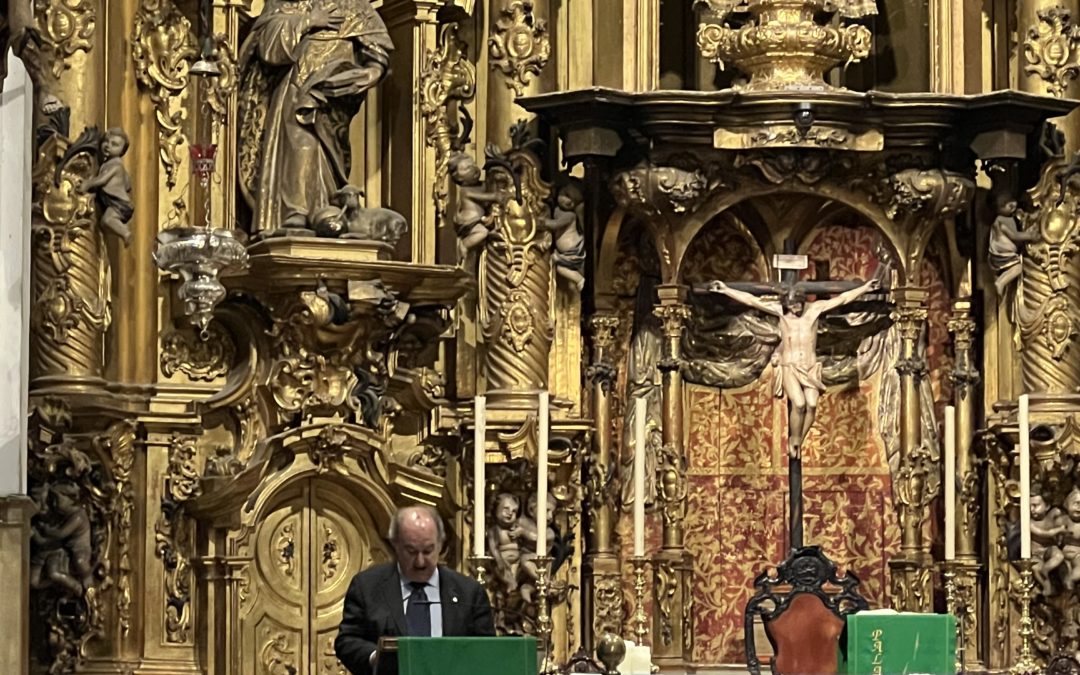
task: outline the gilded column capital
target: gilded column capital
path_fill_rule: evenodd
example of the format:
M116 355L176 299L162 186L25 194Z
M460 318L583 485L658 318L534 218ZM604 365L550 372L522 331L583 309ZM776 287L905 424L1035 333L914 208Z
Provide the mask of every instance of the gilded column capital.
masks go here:
M1045 82L1048 93L1056 97L1064 97L1069 84L1080 74L1080 27L1072 22L1071 10L1061 5L1038 8L1035 13L1039 24L1029 27L1023 47L1025 73L1036 76Z
M588 368L586 374L590 380L601 385L605 393L610 393L617 374L617 370L610 357L610 353L615 344L616 335L620 322L617 316L610 314L599 314L589 318L589 326L593 338L592 363Z
M680 303L673 304L662 304L654 309L654 313L661 321L664 343L663 355L658 364L660 371L669 372L678 371L681 360L681 342L686 324L691 315L690 309L687 305Z
M947 323L947 329L953 337L955 361L953 370L948 375L956 388L960 399L964 400L969 394L971 388L980 381L981 377L978 369L973 366L971 358L971 352L977 327L976 323L969 313L969 303L965 302L954 305L953 311Z
M523 96L531 79L539 75L549 61L551 48L547 22L534 16L534 3L530 0L515 0L498 11L488 42L490 67L506 76L505 83L518 96Z

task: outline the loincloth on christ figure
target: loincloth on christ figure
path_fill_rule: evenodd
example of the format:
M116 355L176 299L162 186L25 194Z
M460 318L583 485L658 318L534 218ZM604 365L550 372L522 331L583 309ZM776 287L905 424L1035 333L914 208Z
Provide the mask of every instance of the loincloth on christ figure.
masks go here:
M773 393L776 398L783 398L785 394L784 387L785 376L789 373L793 375L796 380L803 389L813 388L821 392L825 391L822 375L823 371L822 362L816 362L810 366L806 366L792 363L774 363Z

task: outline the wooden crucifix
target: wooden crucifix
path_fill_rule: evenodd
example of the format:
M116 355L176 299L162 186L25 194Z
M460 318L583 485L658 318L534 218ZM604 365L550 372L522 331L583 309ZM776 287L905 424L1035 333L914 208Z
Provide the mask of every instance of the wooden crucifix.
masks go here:
M822 378L822 364L816 353L818 322L825 313L856 301L879 287L877 278L864 282L834 281L797 281L797 272L807 267L806 255L794 255L794 241L787 240L784 247L785 253L774 258L774 266L781 271L778 283L727 283L716 281L696 287L697 292L722 294L740 303L779 318L780 344L772 358L774 373L774 395L787 399L789 416L788 431L790 527L790 543L793 550L803 546L803 519L801 453L802 445L815 419L817 404L825 388ZM806 302L807 295L816 296L814 302ZM768 300L763 296L776 296Z

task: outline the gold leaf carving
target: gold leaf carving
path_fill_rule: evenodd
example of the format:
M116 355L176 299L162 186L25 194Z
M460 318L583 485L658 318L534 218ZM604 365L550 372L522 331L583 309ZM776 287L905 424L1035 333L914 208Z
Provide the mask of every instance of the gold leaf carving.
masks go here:
M79 51L89 52L92 47L91 41L96 27L96 18L92 0L34 0L34 11L36 22L40 28L41 39L46 51L51 53L42 62L51 62L51 72L54 77L59 77L62 72L70 68L71 64L68 58Z
M215 324L210 324L207 340L199 339L191 330L169 332L162 340L162 351L160 359L161 370L165 376L170 377L179 371L194 381L211 381L227 374L235 356L235 346L230 336Z
M160 507L161 513L155 525L155 553L162 561L165 573L164 622L166 641L175 644L186 644L190 638L191 618L191 589L192 575L189 558L191 554L193 533L190 518L182 511L186 502L201 495L201 480L196 467L196 446L194 437L175 434L170 442L168 471L165 481L165 490Z
M155 115L159 129L159 156L166 173L166 184L171 190L176 184L176 176L179 165L179 147L187 141L183 128L186 112L183 108L190 66L197 55L196 40L189 21L170 0L143 0L136 13L132 38L132 51L137 81L148 92L155 107Z
M127 635L131 628L131 614L132 592L131 576L133 569L131 554L133 519L135 504L135 493L132 481L132 472L135 460L135 430L130 422L118 422L110 427L106 433L95 440L101 454L111 456L115 498L113 518L113 527L116 533L117 551L117 621L121 634Z
M1046 82L1048 92L1056 97L1063 97L1069 84L1080 75L1080 26L1073 24L1070 10L1062 6L1039 8L1036 13L1039 23L1029 29L1024 43L1025 73L1034 74Z
M450 156L455 144L453 125L451 121L451 104L456 101L460 105L473 99L475 95L476 77L475 68L466 55L467 46L458 35L459 27L457 23L449 23L442 28L438 48L428 51L425 61L425 67L420 76L420 108L426 123L425 135L426 143L435 149L436 169L432 193L436 208L436 224L442 224L445 218L448 198L448 172Z
M528 0L516 0L500 11L488 41L491 66L506 75L506 86L514 90L516 96L522 96L531 76L538 76L549 60L550 54L550 43L546 22L534 16L532 2Z

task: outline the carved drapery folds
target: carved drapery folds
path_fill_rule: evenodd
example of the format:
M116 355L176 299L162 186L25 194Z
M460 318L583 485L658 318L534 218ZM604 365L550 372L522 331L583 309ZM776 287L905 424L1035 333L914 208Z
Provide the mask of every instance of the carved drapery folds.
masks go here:
M750 90L819 89L832 88L824 80L825 73L838 64L858 61L869 54L872 36L869 29L861 25L833 25L816 20L825 10L844 6L841 17L857 18L878 13L874 3L861 1L840 3L821 0L804 0L800 2L769 1L750 4L749 10L753 18L735 29L722 24L729 14L746 6L726 0L705 0L717 22L706 20L698 27L697 44L703 57L720 65L732 64L751 77L745 87Z
M159 134L158 140L160 161L165 170L165 184L170 190L175 186L180 160L179 149L187 140L183 128L186 111L184 106L187 90L189 69L198 54L197 43L189 21L170 0L142 0L136 12L131 43L137 81L147 91L154 105Z
M488 40L489 58L492 68L501 72L505 77L505 85L514 91L517 96L522 96L531 79L539 75L550 58L550 39L546 22L534 16L534 6L532 0L514 0L499 11Z
M435 203L436 225L442 225L445 220L448 196L448 174L451 154L459 143L455 138L454 103L459 107L474 98L476 83L475 67L467 58L467 46L459 35L459 24L450 22L441 29L438 46L427 53L424 70L420 76L420 109L426 122L425 135L426 143L435 149L435 176L432 188L432 197ZM461 135L468 133L466 128Z
M83 383L99 380L103 373L104 334L110 323L110 272L102 233L98 227L94 196L80 191L79 186L97 174L100 133L89 128L73 144L63 134L66 130L58 129L46 136L39 146L34 171L34 197L31 311L31 331L32 339L31 378Z
M1023 45L1024 63L1024 73L1034 74L1045 82L1048 93L1056 97L1063 97L1069 84L1080 75L1080 27L1073 23L1071 11L1062 5L1039 8L1036 12L1038 24L1029 28Z
M500 197L491 210L491 230L486 240L481 263L480 287L483 334L487 346L485 364L489 392L533 391L547 388L549 352L553 337L551 309L552 235L543 227L549 211L545 202L551 189L540 177L540 161L524 140L522 127L511 133L515 145L507 154L488 147L489 167L486 177L487 191Z

